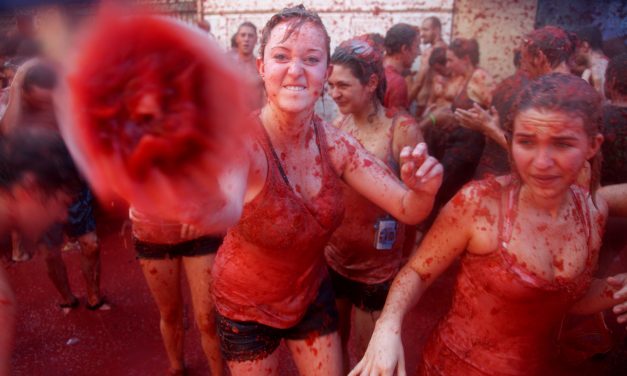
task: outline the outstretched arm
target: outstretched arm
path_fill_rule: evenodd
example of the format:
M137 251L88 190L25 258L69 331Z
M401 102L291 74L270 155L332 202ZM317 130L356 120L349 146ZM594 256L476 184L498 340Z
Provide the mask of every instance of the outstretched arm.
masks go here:
M609 214L612 216L620 216L624 217L627 216L627 183L623 184L610 185L602 187L598 190L598 194L606 200L609 210Z
M471 238L471 224L468 220L472 204L463 201L468 197L469 190L465 190L459 193L460 197L456 202L464 202L459 207L449 204L443 208L431 229L408 264L403 267L393 282L381 315L377 322L367 350L363 358L349 375L353 376L364 375L392 375L396 369L399 375L406 375L405 368L404 355L401 338L402 323L405 315L418 301L430 284L463 252Z
M627 273L623 273L603 279L594 279L586 295L571 308L570 314L587 315L603 311L615 306L614 312L618 314L623 314L619 318L619 323L623 323L627 322L627 293Z

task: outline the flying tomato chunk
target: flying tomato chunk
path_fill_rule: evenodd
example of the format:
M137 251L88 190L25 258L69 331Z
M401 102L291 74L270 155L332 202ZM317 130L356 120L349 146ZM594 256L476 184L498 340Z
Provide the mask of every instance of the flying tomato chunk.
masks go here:
M117 194L138 210L164 219L175 220L217 230L230 224L212 224L211 213L230 212L230 223L238 219L245 187L246 171L244 144L247 133L247 117L242 100L247 88L229 64L225 55L206 35L173 19L153 16L115 17L109 14L98 18L68 65L66 78L58 108L63 133L77 162L99 196L105 200Z

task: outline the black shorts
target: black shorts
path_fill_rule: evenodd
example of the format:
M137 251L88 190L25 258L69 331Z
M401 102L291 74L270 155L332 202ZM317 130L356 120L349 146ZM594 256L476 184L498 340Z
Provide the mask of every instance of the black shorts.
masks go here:
M94 198L92 192L86 184L81 190L73 202L68 209L68 220L64 227L66 235L71 238L77 238L88 233L95 231L96 225L93 207Z
M329 267L329 272L336 298L341 299L347 299L355 306L364 311L371 312L382 310L392 283L393 279L381 283L373 284L367 284L352 280L341 275Z
M138 259L144 259L157 260L169 258L196 256L211 254L215 254L221 245L223 240L222 236L205 236L176 244L162 244L145 242L133 237L134 248Z
M50 248L59 247L63 244L65 234L73 240L96 230L96 224L93 207L94 196L86 183L80 190L68 208L68 218L66 223L56 223L51 226L42 237L39 242Z
M274 352L278 347L282 339L293 340L301 340L329 334L338 331L338 314L332 287L328 277L321 284L317 297L309 307L301 321L293 327L285 329L278 329L255 322L245 322L235 321L217 314L217 329L219 334L222 353L226 361L252 361L265 358Z

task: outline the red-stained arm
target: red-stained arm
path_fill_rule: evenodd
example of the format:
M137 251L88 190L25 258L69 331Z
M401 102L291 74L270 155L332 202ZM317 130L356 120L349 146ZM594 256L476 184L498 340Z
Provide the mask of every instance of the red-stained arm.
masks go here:
M377 322L367 350L363 358L349 375L353 376L362 375L392 375L395 369L400 374L405 374L404 356L401 339L401 329L403 320L408 311L417 303L427 288L464 250L471 239L472 233L469 213L475 211L470 208L475 205L465 199L473 188L465 188L458 195L455 205L450 203L443 208L431 229L426 235L419 248L407 265L402 268L393 282L381 315Z
M610 185L602 187L598 190L597 194L604 198L607 203L609 210L609 214L612 216L619 216L623 217L627 216L627 183L623 184Z
M410 224L416 224L423 220L430 212L433 205L435 195L441 184L442 178L442 166L432 157L428 156L425 144L419 144L415 149L407 148L400 152L402 182L396 177L394 173L360 145L355 139L343 132L330 126L326 127L329 140L331 158L338 173L349 186L403 223Z
M399 113L394 120L396 124L394 128L393 141L393 156L397 163L400 163L400 153L403 147L408 146L414 147L419 143L424 142L424 139L419 127L414 118L408 114L404 113Z
M574 305L569 312L570 314L585 315L600 312L623 303L627 302L627 273L626 273L604 279L594 279L585 296ZM627 310L623 310L616 313L627 313Z

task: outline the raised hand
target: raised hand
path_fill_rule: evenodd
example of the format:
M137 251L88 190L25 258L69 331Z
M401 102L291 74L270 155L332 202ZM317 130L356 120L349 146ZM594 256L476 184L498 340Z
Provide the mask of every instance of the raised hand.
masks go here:
M428 155L426 143L419 143L415 148L405 147L401 150L400 156L401 172L401 179L410 189L416 192L422 192L431 195L436 194L442 182L443 174L443 166L433 157Z
M459 108L454 111L455 119L463 126L469 129L485 133L488 128L490 128L490 124L495 116L498 118L498 114L493 106L489 112L485 110L475 103L473 103L473 108L467 110Z

